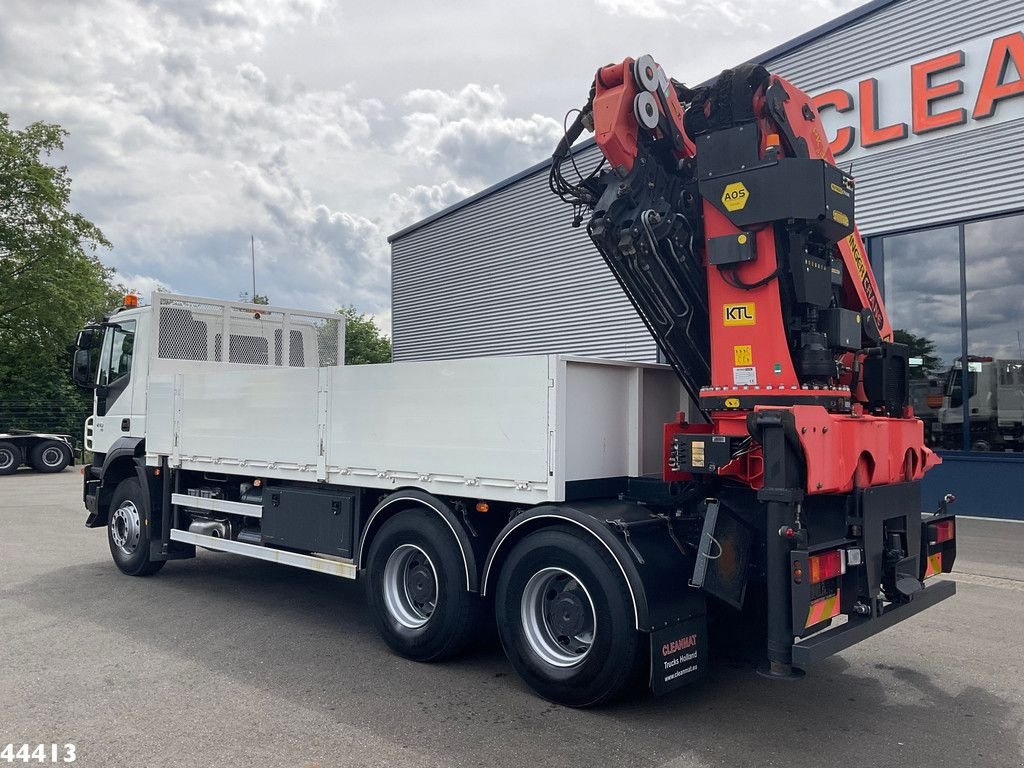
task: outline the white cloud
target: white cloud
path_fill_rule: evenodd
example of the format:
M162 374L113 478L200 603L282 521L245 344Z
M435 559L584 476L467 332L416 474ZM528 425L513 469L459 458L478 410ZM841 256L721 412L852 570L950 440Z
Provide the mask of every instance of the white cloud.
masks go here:
M402 118L407 130L398 145L398 150L414 162L439 167L478 183L508 175L543 158L554 146L561 132L561 125L552 118L537 114L526 117L513 117L505 114L506 100L498 84L486 88L472 82L457 92L419 89L411 92L404 99L405 105L412 110Z
M594 0L597 6L609 14L626 17L635 17L648 20L669 20L691 28L713 29L713 24L727 22L736 34L741 34L752 26L770 29L782 19L791 18L793 3L789 0L760 0L752 13L751 3L738 0ZM805 0L802 4L802 12L825 12L832 13L851 9L861 4L863 0Z
M697 46L678 46L680 6L673 0L643 0L638 6L615 0L578 0L562 5L539 0L477 8L444 3L396 12L370 4L336 4L326 0L53 0L41 14L37 0L6 0L0 32L0 103L17 127L38 119L57 122L71 131L63 157L72 172L74 205L101 227L115 246L104 258L125 284L146 291L157 281L178 291L230 298L250 288L249 237L256 235L257 288L277 302L328 310L350 303L387 323L390 296L386 236L548 156L561 132L561 114L584 99L596 64L658 48L671 51L672 75L694 80L793 35L780 0L725 0ZM812 3L822 20L851 0ZM731 12L764 24L720 23ZM710 13L713 3L696 2L694 13Z
M407 188L404 194L392 193L388 199L388 212L393 226L400 228L410 225L471 195L471 188L464 187L452 180L447 180L440 184L429 185L418 185Z
M147 275L116 273L111 281L115 284L122 286L129 292L135 293L146 302L154 291L174 292L173 286L167 285L157 278Z

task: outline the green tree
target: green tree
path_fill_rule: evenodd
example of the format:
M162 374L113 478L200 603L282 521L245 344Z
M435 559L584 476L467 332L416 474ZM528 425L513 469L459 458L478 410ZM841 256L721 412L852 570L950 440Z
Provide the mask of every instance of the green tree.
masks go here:
M345 364L350 365L387 363L391 361L392 349L390 339L383 335L370 316L359 312L351 305L338 311L345 319Z
M67 132L58 125L36 122L19 131L11 129L8 116L0 112L0 429L60 430L80 435L82 418L88 411L89 396L79 392L68 379L68 350L78 330L89 321L98 319L117 302L117 293L110 283L112 272L101 264L96 252L110 245L97 226L70 208L71 179L67 167L50 165L49 156L62 149Z
M257 293L254 294L254 298L250 299L250 295L248 291L244 291L239 294L239 301L246 303L250 303L258 305L270 305L270 300L268 296Z
M942 360L935 354L936 348L935 342L927 338L902 329L894 329L894 341L908 346L911 357L920 357L923 362L923 366L911 366L909 376L913 379L926 379L938 375L943 369Z

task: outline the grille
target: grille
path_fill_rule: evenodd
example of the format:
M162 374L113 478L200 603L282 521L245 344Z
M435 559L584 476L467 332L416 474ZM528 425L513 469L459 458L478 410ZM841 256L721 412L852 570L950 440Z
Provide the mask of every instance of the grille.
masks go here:
M158 331L157 356L162 359L187 360L262 366L325 367L343 364L344 330L340 316L164 294L155 294L153 304ZM228 339L226 361L223 341L226 335Z

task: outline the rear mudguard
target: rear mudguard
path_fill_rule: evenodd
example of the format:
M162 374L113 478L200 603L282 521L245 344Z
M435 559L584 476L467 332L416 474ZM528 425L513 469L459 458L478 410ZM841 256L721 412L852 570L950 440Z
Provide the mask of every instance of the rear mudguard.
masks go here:
M615 562L625 581L631 595L636 629L649 633L705 613L705 599L702 593L688 585L694 562L693 554L682 551L669 529L669 519L653 516L648 508L634 502L610 500L558 505L544 505L533 508L513 518L499 533L486 559L481 580L481 593L486 596L493 591L502 564L514 545L531 532L555 525L567 526L595 539L604 547Z

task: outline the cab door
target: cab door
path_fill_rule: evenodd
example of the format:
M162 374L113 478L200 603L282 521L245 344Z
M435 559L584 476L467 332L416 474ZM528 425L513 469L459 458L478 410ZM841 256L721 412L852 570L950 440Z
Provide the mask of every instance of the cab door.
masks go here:
M95 413L93 427L93 450L98 453L107 453L110 447L119 437L127 435L131 432L132 406L135 382L132 376L132 364L135 350L136 320L122 320L107 326L100 354L95 399Z

